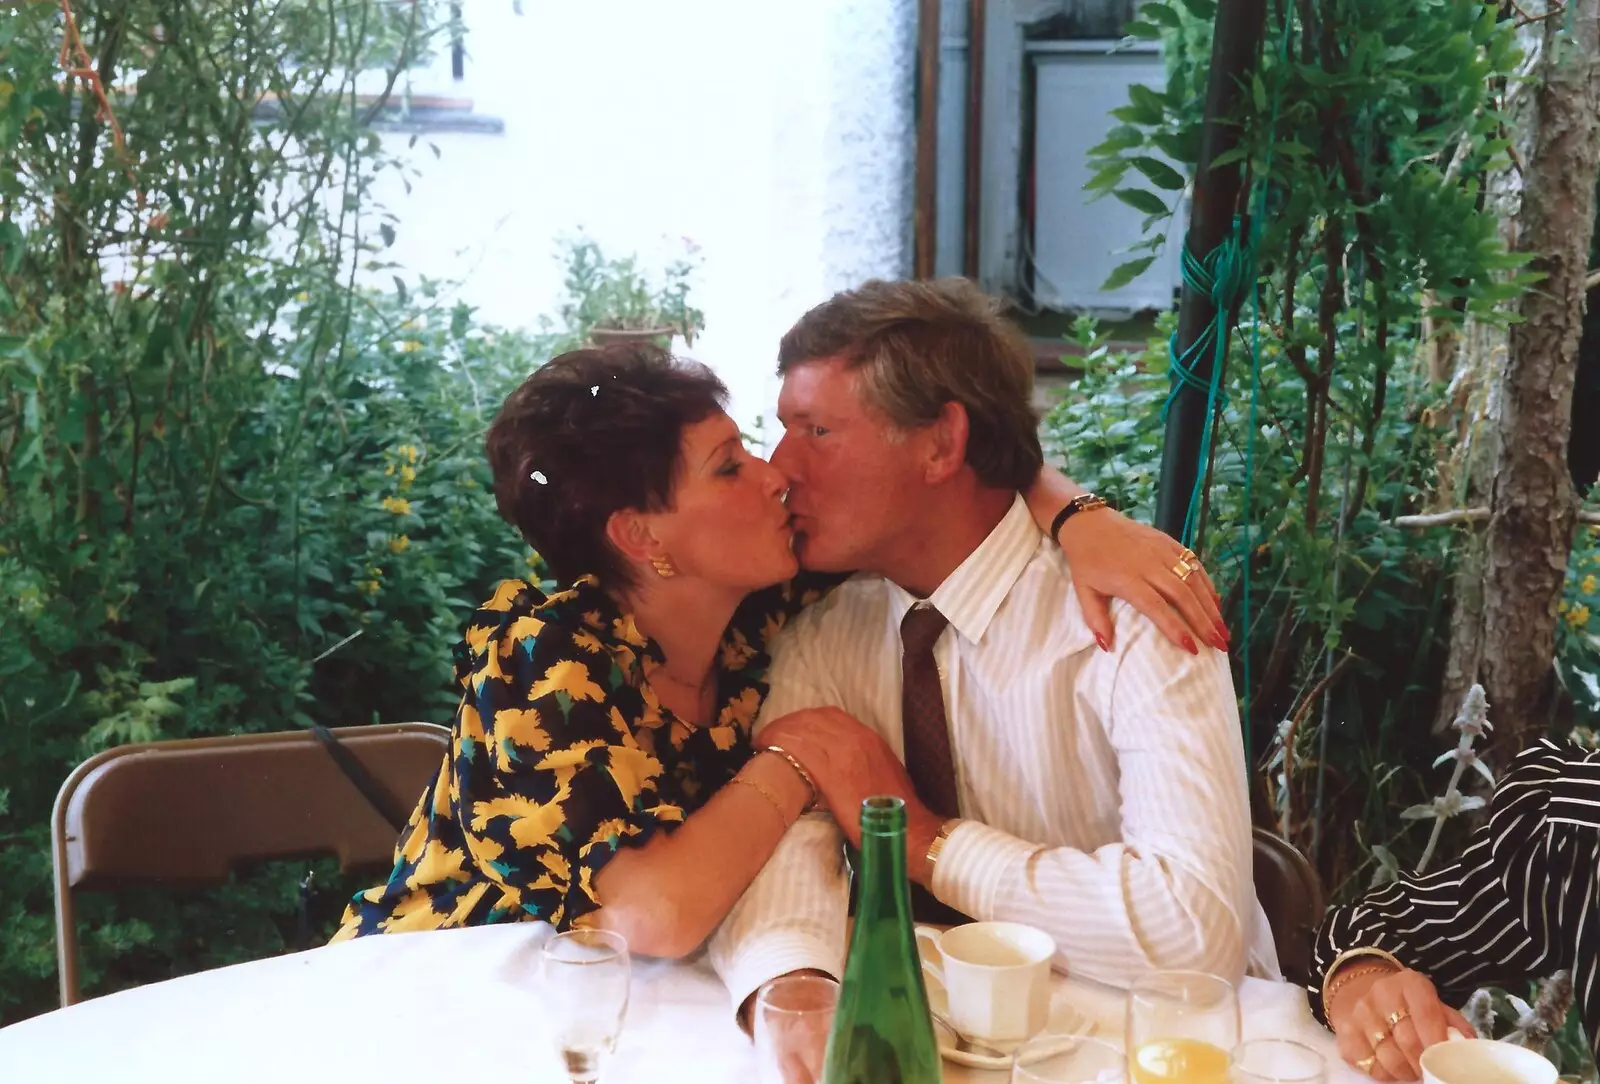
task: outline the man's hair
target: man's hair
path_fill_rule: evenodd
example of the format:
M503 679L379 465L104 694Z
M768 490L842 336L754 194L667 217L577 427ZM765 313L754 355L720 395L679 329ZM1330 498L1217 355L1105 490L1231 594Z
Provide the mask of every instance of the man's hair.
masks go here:
M951 277L927 281L870 281L856 289L842 292L807 312L784 336L779 347L779 374L806 362L839 358L858 374L862 400L900 429L918 428L937 420L946 402L961 403L970 421L966 460L986 487L1025 490L1035 480L1043 461L1032 402L1034 362L1031 345L1020 329L1001 314L1000 303L967 279Z
M672 507L674 473L681 457L682 431L726 406L727 388L707 367L679 359L652 345L618 345L567 352L540 367L508 396L487 432L486 445L498 511L540 554L563 584L588 573L610 588L627 588L635 582L630 567L605 536L607 520L617 510L661 511Z

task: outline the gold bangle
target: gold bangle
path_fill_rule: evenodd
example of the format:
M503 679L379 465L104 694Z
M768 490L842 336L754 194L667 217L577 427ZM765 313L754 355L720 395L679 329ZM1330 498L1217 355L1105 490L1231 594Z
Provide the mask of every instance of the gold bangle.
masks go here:
M734 776L729 782L733 784L740 784L748 786L757 791L778 813L786 829L791 823L780 802L770 790L756 781L738 776Z
M791 754L778 745L764 746L761 751L775 754L781 757L787 762L806 784L810 792L811 797L803 812L808 812L817 807L818 801L818 792L815 782L801 763Z
M1321 999L1324 1017L1329 1012L1332 996L1353 977L1376 970L1392 972L1405 970L1404 964L1391 953L1377 947L1359 947L1344 951L1334 959L1325 972L1321 992ZM1376 963L1380 961L1387 966L1378 967L1371 965L1350 971L1340 977L1339 972L1348 962L1360 958L1373 958Z

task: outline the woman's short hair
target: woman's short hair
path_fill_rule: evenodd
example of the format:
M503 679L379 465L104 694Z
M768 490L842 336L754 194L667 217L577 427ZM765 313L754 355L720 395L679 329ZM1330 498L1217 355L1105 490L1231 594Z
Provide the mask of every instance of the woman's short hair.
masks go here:
M919 281L872 281L838 294L807 312L784 336L779 347L779 373L806 362L839 358L858 374L858 391L863 401L902 431L935 422L947 401L961 403L970 422L966 459L984 485L1025 491L1039 473L1043 460L1032 401L1034 362L1031 344L1019 328L1002 314L1000 302L962 277Z
M635 582L628 563L606 538L606 521L617 510L663 511L669 509L684 429L726 407L727 387L705 365L680 359L653 345L615 345L575 350L556 357L534 372L506 399L488 431L486 445L498 511L545 560L563 584L590 573L609 588L627 588Z

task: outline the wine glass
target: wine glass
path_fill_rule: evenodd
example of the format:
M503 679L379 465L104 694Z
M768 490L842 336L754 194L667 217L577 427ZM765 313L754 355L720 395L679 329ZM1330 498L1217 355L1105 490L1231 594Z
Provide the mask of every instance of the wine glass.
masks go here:
M1127 1075L1124 1054L1109 1042L1087 1037L1043 1033L1025 1042L1013 1052L1010 1084L1122 1084Z
M773 979L762 986L758 992L753 1012L753 1036L760 1084L798 1084L820 1080L827 1040L839 995L839 984L830 978L814 975L790 975Z
M1132 1084L1228 1084L1232 1052L1239 1042L1240 1018L1237 994L1232 984L1215 975L1188 971L1157 972L1135 983L1129 995L1125 1041Z
M553 936L542 946L543 988L548 1018L569 1079L575 1084L594 1084L599 1075L603 1058L613 1050L621 1030L629 999L631 964L626 940L619 934L602 930L577 929Z
M1234 1074L1237 1084L1323 1084L1326 1076L1326 1061L1319 1052L1299 1042L1281 1039L1259 1039L1241 1043L1234 1052Z

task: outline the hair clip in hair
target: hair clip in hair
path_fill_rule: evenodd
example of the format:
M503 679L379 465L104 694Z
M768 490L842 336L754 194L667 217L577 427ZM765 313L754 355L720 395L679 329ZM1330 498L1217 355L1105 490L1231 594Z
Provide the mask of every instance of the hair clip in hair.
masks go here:
M530 479L542 485L546 485L548 481L545 475L540 470L534 470L529 475Z
M596 385L590 388L592 398L597 395L600 386Z

